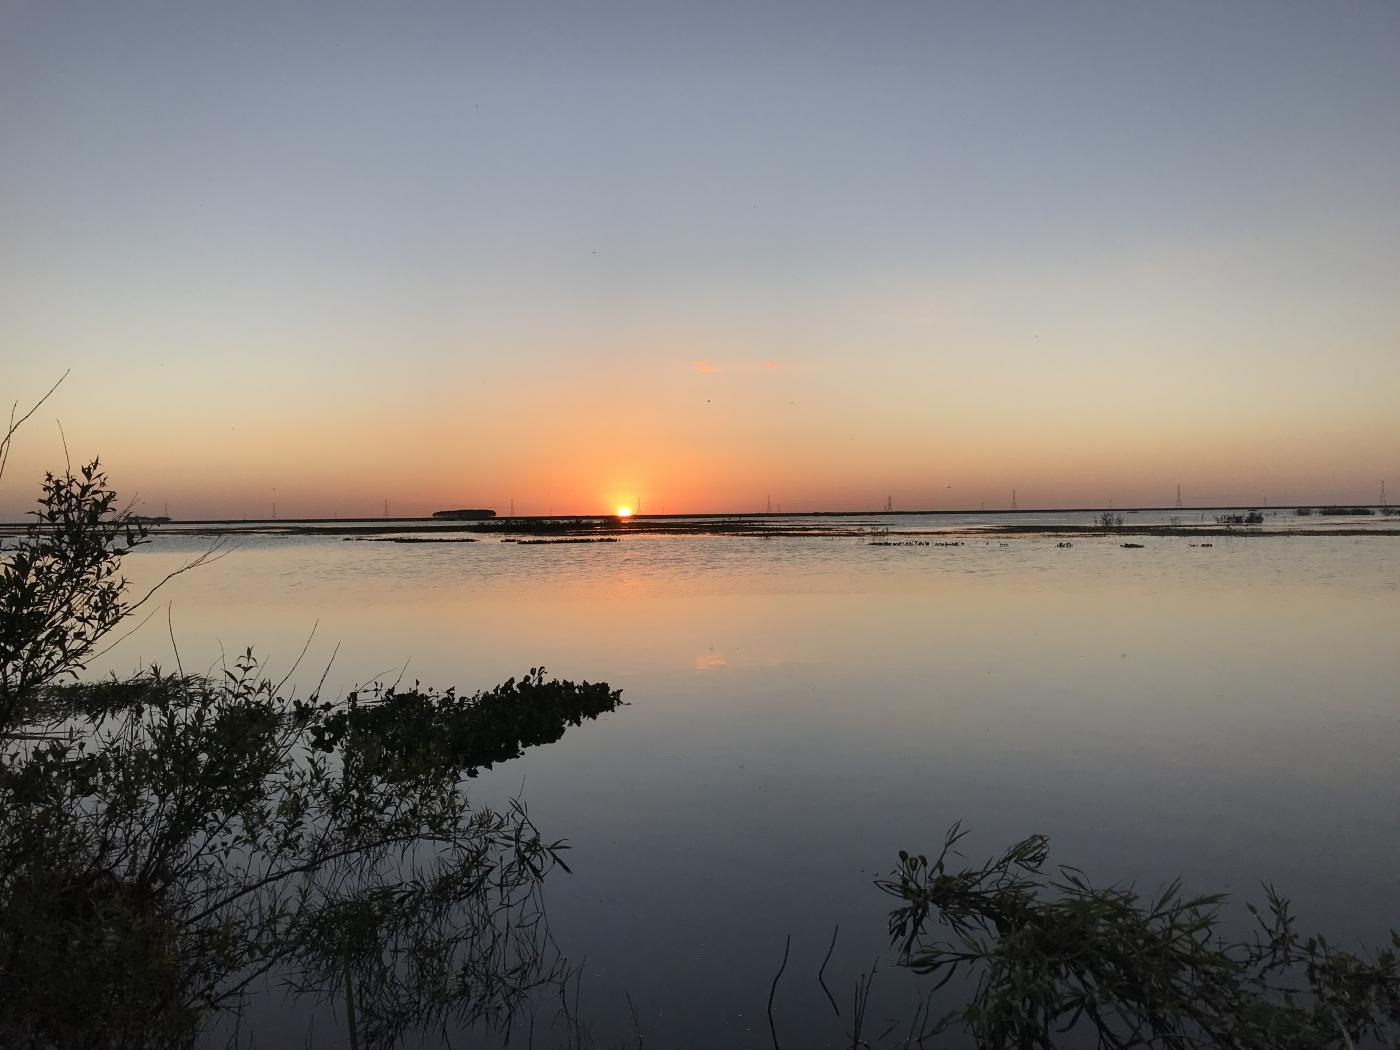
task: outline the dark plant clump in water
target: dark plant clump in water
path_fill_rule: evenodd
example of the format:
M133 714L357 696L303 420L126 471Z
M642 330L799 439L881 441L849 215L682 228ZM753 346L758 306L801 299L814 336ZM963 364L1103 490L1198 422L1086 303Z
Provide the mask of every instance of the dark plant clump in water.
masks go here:
M1217 524L1228 526L1244 525L1242 526L1263 525L1264 517L1260 510L1250 510L1243 514L1227 514L1215 516Z
M591 519L505 518L482 522L468 526L473 532L500 533L562 535L601 531L608 529L607 519ZM612 519L612 525L616 526L616 519Z
M553 743L562 737L567 727L615 710L621 703L620 692L603 683L580 683L546 679L544 668L532 668L518 681L512 678L493 689L470 696L458 696L454 690L388 690L363 700L359 692L351 693L343 704L327 710L310 731L311 745L318 751L339 753L359 763L370 774L394 783L445 766L461 770L467 777L475 777L481 769L522 756L525 747Z
M944 985L963 972L977 977L971 1000L942 1017L934 1033L959 1025L985 1050L1068 1046L1186 1048L1225 1047L1241 1050L1314 1050L1371 1045L1392 1046L1400 1018L1400 933L1370 960L1334 948L1322 937L1300 938L1287 901L1267 885L1265 908L1248 907L1258 926L1251 940L1229 941L1216 932L1223 895L1187 896L1177 881L1150 898L1129 887L1094 888L1077 868L1062 867L1047 873L1048 839L1033 835L977 868L956 866L956 846L966 833L955 824L935 859L900 852L898 868L876 886L902 902L890 915L889 932L902 964ZM945 939L929 934L931 920L949 932Z
M619 543L619 539L615 537L575 537L571 538L545 539L525 539L505 540L501 542L512 542L522 546L545 545L576 544Z
M436 511L432 515L433 519L446 520L479 520L492 519L496 517L496 511L487 509L453 509Z
M473 537L444 537L446 538L407 536L385 537L347 536L342 538L347 541L390 543L401 544L450 543L472 543L479 542Z
M161 671L89 685L66 684L137 604L127 602L119 561L143 536L121 515L96 463L78 474L47 478L38 516L0 566L0 1046L39 1049L188 1047L214 1019L239 1011L252 984L275 974L290 990L339 1004L354 1001L352 1036L364 1047L388 1047L406 1033L443 1025L505 1025L536 989L558 989L568 970L548 935L539 890L566 846L543 838L518 801L501 812L472 806L462 779L620 704L619 693L605 686L548 681L541 670L471 698L421 690L334 701L285 699L249 653L215 679Z

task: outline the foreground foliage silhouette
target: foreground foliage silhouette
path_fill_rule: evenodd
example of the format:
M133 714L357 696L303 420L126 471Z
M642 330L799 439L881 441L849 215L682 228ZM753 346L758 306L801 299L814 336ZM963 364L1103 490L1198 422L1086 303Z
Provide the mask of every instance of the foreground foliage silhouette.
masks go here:
M334 701L286 699L248 651L216 679L152 669L137 679L66 685L141 600L129 603L119 560L147 537L120 510L96 462L77 473L47 477L36 518L0 567L0 1045L24 1047L159 1047L187 1045L212 1023L239 1011L251 986L270 974L295 991L353 1006L351 1028L362 1047L392 1045L403 1033L440 1023L505 1025L531 990L558 985L567 971L544 922L539 889L566 846L543 838L518 801L501 812L473 807L461 780L619 705L620 694L606 685L550 680L542 668L485 693L377 690Z
M919 1034L926 1039L960 1024L983 1049L1083 1046L1086 1034L1097 1047L1224 1048L1299 1050L1372 1044L1392 1047L1400 1020L1400 935L1391 933L1391 945L1368 960L1330 946L1323 937L1299 937L1287 900L1267 885L1265 908L1248 907L1257 925L1252 939L1231 942L1218 933L1223 895L1187 896L1177 881L1147 899L1129 887L1094 888L1079 870L1062 866L1048 873L1048 839L1032 835L979 867L956 866L956 846L966 833L955 824L934 859L901 851L896 871L876 885L902 902L890 915L889 931L903 965L937 979L938 988L967 971L977 977L971 999ZM952 936L940 940L929 932L930 919Z

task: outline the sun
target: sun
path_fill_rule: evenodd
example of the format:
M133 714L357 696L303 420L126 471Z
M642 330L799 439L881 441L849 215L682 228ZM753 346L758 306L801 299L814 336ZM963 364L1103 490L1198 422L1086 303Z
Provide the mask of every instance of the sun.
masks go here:
M619 506L616 510L616 516L620 518L627 518L632 516L633 512L632 508L628 506Z

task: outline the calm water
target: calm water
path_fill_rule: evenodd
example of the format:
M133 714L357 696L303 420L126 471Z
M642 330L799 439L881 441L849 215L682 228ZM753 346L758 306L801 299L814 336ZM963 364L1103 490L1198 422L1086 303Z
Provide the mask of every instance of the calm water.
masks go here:
M478 792L488 802L521 790L544 833L572 840L574 875L555 878L547 892L554 932L572 959L587 957L582 1000L602 1043L615 1044L631 993L650 1046L769 1046L764 1004L788 933L794 950L776 1007L785 1045L839 1045L841 1032L814 979L835 923L842 929L827 980L848 1004L851 982L884 948L885 899L870 885L903 848L931 852L955 819L971 826L974 860L1036 830L1052 836L1052 858L1084 867L1097 881L1136 880L1147 887L1181 873L1194 888L1252 895L1263 878L1294 896L1302 920L1347 945L1375 945L1400 918L1400 696L1400 538L1375 536L1192 540L1143 537L1144 550L1122 550L1117 539L970 541L963 547L870 547L861 538L629 538L617 544L524 547L496 542L407 546L320 538L249 537L219 563L175 580L165 591L187 671L251 644L282 671L317 627L301 679L314 683L338 643L328 689L393 677L480 688L542 663L559 676L610 681L630 705L480 779ZM162 614L105 659L116 671L172 659ZM199 547L195 539L166 537L127 560L134 581L152 580ZM882 974L876 1013L909 1014L918 985ZM295 1015L282 1015L258 1045L305 1045Z

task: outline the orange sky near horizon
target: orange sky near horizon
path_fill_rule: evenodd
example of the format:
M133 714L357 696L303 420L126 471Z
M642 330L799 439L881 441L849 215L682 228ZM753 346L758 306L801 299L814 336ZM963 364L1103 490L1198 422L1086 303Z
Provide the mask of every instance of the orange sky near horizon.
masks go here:
M254 393L208 401L195 389L155 391L136 376L113 382L77 370L20 434L0 496L0 514L14 519L44 470L61 466L63 451L53 420L60 420L75 461L100 454L121 493L139 498L141 511L193 518L234 517L303 517L380 516L418 516L449 507L477 506L523 514L605 513L640 501L643 513L761 511L769 498L784 511L876 509L892 496L896 509L966 509L1007 507L1015 488L1019 507L1172 505L1178 483L1188 505L1373 501L1400 444L1396 417L1384 414L1385 391L1373 387L1374 408L1342 421L1313 422L1310 396L1250 404L1246 381L1211 398L1166 377L1138 389L1109 375L1100 390L1056 388L1052 369L1008 378L972 359L927 367L924 375L878 382L874 394L853 399L845 391L869 380L832 361L728 361L717 358L665 361L643 359L582 368L540 390L514 369L475 383L466 377L411 398L334 392L316 408L312 388L284 388L247 410Z

